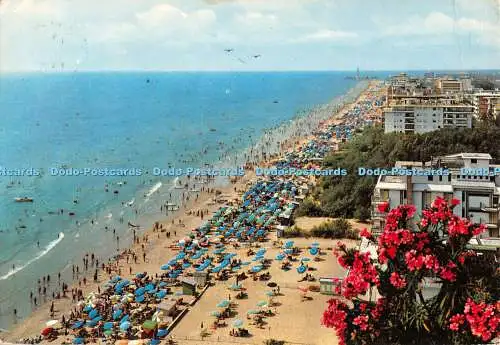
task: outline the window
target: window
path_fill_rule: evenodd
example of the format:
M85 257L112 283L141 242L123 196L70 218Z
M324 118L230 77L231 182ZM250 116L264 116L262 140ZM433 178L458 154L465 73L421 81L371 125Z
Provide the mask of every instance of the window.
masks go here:
M448 175L448 181L451 182L451 175L452 174Z
M428 181L433 181L433 176L432 175L428 175L428 177L427 175Z
M471 163L477 163L477 159L471 159Z
M440 175L439 176L439 181L442 182L442 177L444 176Z

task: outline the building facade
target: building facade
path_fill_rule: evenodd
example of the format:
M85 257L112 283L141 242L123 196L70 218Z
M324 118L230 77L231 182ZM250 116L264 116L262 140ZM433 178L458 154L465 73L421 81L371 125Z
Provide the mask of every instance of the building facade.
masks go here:
M391 175L380 175L375 187L372 199L372 229L375 233L381 231L384 225L384 215L378 211L377 206L383 202L389 202L391 209L401 204L410 204L415 205L417 212L417 218L425 208L429 206L438 195L450 201L453 197L461 201L460 205L455 207L454 212L457 216L468 218L477 223L487 224L488 232L481 237L499 238L500 194L500 165L491 164L492 158L489 154L479 153L462 153L434 159L430 162L397 162L394 167L421 172L405 176ZM424 175L432 169L434 170L434 175Z
M393 98L391 103L383 109L385 133L395 132L404 133L424 133L444 128L471 128L474 111L474 106L458 98L454 98L431 96L415 96L407 97Z

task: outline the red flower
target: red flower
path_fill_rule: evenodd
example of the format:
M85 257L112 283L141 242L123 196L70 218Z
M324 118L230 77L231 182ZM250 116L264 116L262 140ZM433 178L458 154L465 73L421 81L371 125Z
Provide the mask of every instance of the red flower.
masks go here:
M402 277L396 272L393 272L390 277L390 281L393 286L398 289L402 289L403 288L407 285L406 280Z
M461 202L459 199L453 198L451 201L452 208L453 207L459 205Z
M367 228L363 228L360 233L360 236L368 239L374 238L373 237L371 233Z
M360 329L364 331L368 329L368 322L369 318L368 315L361 315L354 318L353 323L354 324L360 327Z

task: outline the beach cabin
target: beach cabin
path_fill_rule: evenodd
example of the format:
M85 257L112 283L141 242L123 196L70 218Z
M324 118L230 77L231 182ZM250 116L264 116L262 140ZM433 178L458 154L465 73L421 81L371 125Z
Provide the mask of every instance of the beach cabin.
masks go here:
M196 292L196 281L192 278L182 277L184 278L179 279L179 280L181 283L182 287L182 291L184 295L190 295L194 296Z
M165 301L161 303L156 307L161 310L165 313L166 316L172 317L175 317L177 312L177 307L176 309L177 303L177 301L173 300L168 300L170 301Z
M276 236L277 234L277 239L281 238L283 237L285 232L288 227L286 226L281 225L277 225L276 230L277 228Z
M208 280L208 273L206 272L194 272L193 274L193 278L196 283L196 285L202 287L206 285Z
M340 283L333 281L335 280L331 277L323 277L319 279L320 285L320 293L326 295L334 295L335 293L335 286Z

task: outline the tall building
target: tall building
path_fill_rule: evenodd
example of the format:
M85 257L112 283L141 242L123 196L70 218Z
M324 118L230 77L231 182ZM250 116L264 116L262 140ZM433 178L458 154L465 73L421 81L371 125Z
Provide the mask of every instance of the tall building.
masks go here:
M472 83L470 78L462 78L458 79L452 78L440 78L436 80L436 90L438 94L449 94L465 92L472 90Z
M424 133L444 128L471 128L474 110L474 106L463 99L458 97L431 95L405 96L397 96L393 95L387 107L383 109L384 117L385 133L395 132L406 133Z
M479 92L472 95L472 102L475 108L475 116L481 119L492 118L496 118L496 110L500 104L500 91L487 91L483 92Z
M418 216L438 195L448 200L455 198L461 201L461 205L455 206L454 213L459 216L468 218L477 223L485 223L489 232L481 236L499 238L500 192L500 165L491 164L492 158L489 154L481 153L460 153L436 158L429 162L397 162L394 167L413 171L413 175L383 175L379 176L372 198L373 209L372 214L372 228L374 232L380 232L384 225L384 216L378 211L377 206L383 202L389 202L391 209L401 204L411 204L416 206Z

